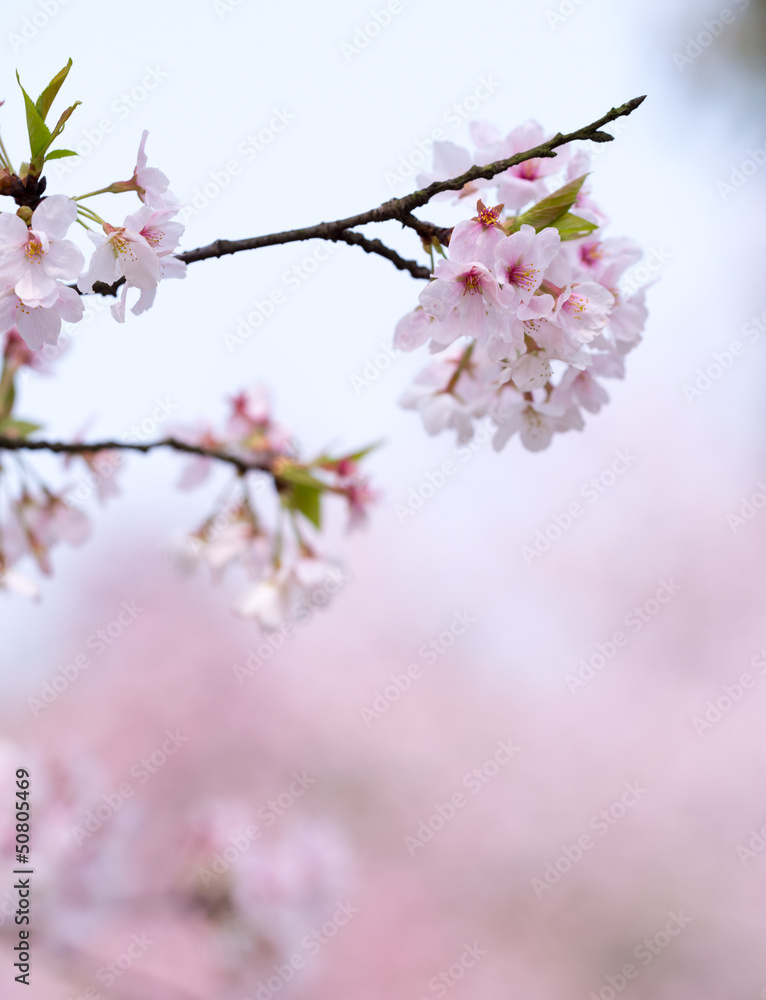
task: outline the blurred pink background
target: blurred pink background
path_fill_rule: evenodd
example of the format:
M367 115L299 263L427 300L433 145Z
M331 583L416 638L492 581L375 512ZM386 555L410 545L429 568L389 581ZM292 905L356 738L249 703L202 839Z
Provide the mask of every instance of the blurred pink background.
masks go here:
M296 123L190 223L185 249L221 236L251 235L362 210L410 188L390 189L387 175L487 73L502 83L478 115L506 130L532 116L552 131L574 129L640 92L649 98L594 160L593 189L613 226L645 247L650 319L623 383L609 383L610 405L541 454L484 447L404 524L394 508L454 451L451 438L427 438L418 419L395 402L425 358L400 355L363 394L351 382L387 343L420 286L351 248L341 247L268 324L232 356L221 339L315 247L306 243L198 265L147 316L119 328L100 315L78 337L52 379L32 379L24 403L58 437L69 437L94 414L93 435L127 427L167 396L185 420L220 412L222 398L255 381L270 384L277 414L310 450L387 440L368 463L382 496L363 535L344 536L339 511L331 517L331 544L349 578L336 596L269 656L264 633L228 613L235 586L179 576L165 554L168 537L199 522L216 497L173 490L183 463L168 454L129 460L117 499L86 505L94 535L84 549L56 551L40 604L2 598L4 853L1 998L14 996L10 803L14 769L31 770L34 1000L267 1000L271 997L400 998L743 1000L765 996L766 821L764 569L763 347L753 317L762 323L764 171L744 166L763 145L762 5L732 2L733 19L716 35L721 5L630 3L439 4L405 1L383 33L350 59L342 48L376 8L350 0L325 13L292 2L267 11L252 3L202 4L192 19L138 0L129 21L86 0L60 8L24 47L10 38L37 5L7 5L6 64L32 76L73 56L87 125L156 64L168 77L78 169L77 187L119 172L148 126L157 160L186 200L278 106L295 112ZM595 476L605 489L559 537L550 528ZM418 248L393 224L385 236L410 257ZM611 483L611 463L627 452L631 466ZM747 346L729 367L723 354L736 339ZM549 548L533 559L528 552L548 530Z

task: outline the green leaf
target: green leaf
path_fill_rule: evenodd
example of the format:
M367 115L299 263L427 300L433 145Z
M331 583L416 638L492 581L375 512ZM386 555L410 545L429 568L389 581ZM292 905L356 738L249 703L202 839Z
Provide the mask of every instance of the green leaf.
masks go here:
M52 133L51 141L59 136L63 130L66 122L74 111L82 102L77 100L75 103L64 111L60 117Z
M15 399L15 387L10 368L5 368L0 379L0 426L12 412Z
M8 418L0 422L0 434L7 435L16 438L23 438L36 431L42 428L43 425L27 421Z
M326 484L319 479L310 474L307 470L294 466L287 466L280 470L276 477L277 479L294 484L322 491L326 488Z
M556 220L567 214L574 203L588 174L584 174L545 198L515 220L513 231L518 231L522 225L527 224L533 226L537 232L548 227L555 226Z
M66 149L59 149L48 153L45 157L45 161L71 156L76 156L79 154L74 151Z
M304 515L317 529L321 529L321 490L301 484L295 484L292 490L290 507Z
M352 462L359 462L374 450L380 447L385 443L381 440L371 444L360 450L345 457Z
M51 140L52 136L38 110L21 84L17 70L17 80L24 96L28 131L30 141L31 159L33 160L45 151Z
M558 219L553 224L559 231L562 241L576 239L587 235L599 227L598 225L573 214L567 213Z
M72 59L70 58L64 68L57 73L37 99L36 108L44 122L52 104L67 76L72 66Z
M311 464L315 466L320 466L324 463L331 463L343 460L354 462L359 462L374 450L380 447L386 442L382 439L373 443L351 454L333 456L325 453L317 457Z
M63 112L52 133L49 133L49 137L47 142L40 151L32 160L30 164L30 172L39 176L42 172L45 160L51 158L55 158L55 150L53 155L45 155L51 144L53 143L63 130L66 122L77 107L82 102L78 101ZM58 155L78 155L70 150Z

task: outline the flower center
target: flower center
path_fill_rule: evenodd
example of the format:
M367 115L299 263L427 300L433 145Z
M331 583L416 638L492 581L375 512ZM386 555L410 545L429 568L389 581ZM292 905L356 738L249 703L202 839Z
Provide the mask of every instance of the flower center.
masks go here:
M530 159L520 164L519 169L518 176L528 180L536 180L538 177L538 160L534 159Z
M573 319L581 320L583 315L587 310L589 300L583 296L576 293L572 293L569 299L564 303L563 308Z
M580 257L583 264L587 266L593 266L604 257L599 241L596 241L591 243L583 245L580 249Z
M508 267L507 272L507 281L515 287L525 290L533 290L536 283L536 276L539 272L538 269L525 265L519 260L512 267Z
M500 212L502 206L498 206L494 208L483 207L478 213L476 220L482 224L486 229L496 225Z
M128 256L135 260L136 256L129 241L119 235L112 235L111 240L115 257L124 256Z
M42 242L33 232L30 232L25 252L27 259L33 263L39 263L45 252Z
M468 294L470 292L472 294L481 293L481 277L480 273L474 270L472 270L461 277L461 279L465 285L464 294Z

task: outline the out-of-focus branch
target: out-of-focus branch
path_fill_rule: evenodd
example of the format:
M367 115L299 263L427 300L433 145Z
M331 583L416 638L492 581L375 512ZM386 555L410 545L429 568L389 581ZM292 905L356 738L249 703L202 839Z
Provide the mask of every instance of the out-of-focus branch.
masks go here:
M232 465L242 474L253 471L262 471L274 476L278 473L275 468L280 456L264 453L263 457L248 459L217 449L188 443L176 438L170 437L147 443L137 443L108 440L93 442L63 442L10 437L0 435L0 451L45 451L58 454L89 455L105 451L131 451L145 453L161 448L168 448L185 453L209 458Z

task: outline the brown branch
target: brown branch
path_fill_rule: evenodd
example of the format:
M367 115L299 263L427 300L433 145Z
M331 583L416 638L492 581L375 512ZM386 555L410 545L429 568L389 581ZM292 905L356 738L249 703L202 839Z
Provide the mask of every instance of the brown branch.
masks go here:
M430 279L431 273L430 269L411 260L404 259L392 249L376 239L369 239L356 232L348 230L343 230L331 239L359 246L368 253L378 254L393 263L397 269L408 271L413 277L426 280Z
M132 451L146 453L158 448L170 448L176 451L209 458L230 464L241 474L253 471L262 471L274 476L274 455L265 452L266 457L250 460L216 449L188 443L176 438L170 437L147 443L137 443L108 440L96 442L63 442L10 437L0 435L0 451L47 451L53 453L77 455L88 455L104 451Z
M448 246L451 236L454 227L444 228L419 219L412 214L408 214L402 220L402 224L411 228L416 231L423 241L425 245L431 244L432 240L436 239L444 246Z
M474 180L491 178L515 165L534 158L555 157L557 148L574 141L608 142L614 137L600 130L607 124L636 110L646 98L641 95L612 110L591 124L566 135L559 133L536 147L484 166L473 166L458 177L434 182L426 187L402 197L392 199L369 211L332 222L324 222L308 227L237 240L219 239L205 246L176 254L177 258L187 263L224 256L242 251L315 239L342 241L362 247L366 252L378 254L419 279L430 275L426 268L411 261L406 261L379 240L370 240L345 231L368 224L395 220L416 231L427 243L435 236L446 245L449 241L450 229L441 229L412 215L413 210L423 206L439 193L459 190ZM123 278L117 284L93 288L100 294L115 294Z
M342 230L326 238L335 242L340 241L359 246L368 253L376 254L390 261L397 269L408 271L413 277L428 280L430 276L430 270L414 261L403 258L391 248L377 239L369 239L358 233L347 230ZM96 282L93 287L93 294L116 296L120 287L124 284L126 279L122 277L109 286L103 282ZM421 227L436 231L436 228L427 223L422 223L418 220L414 220ZM82 295L82 291L76 285L72 285L75 291ZM449 230L438 230L443 233L449 233ZM179 259L184 259L182 255L178 254Z
M484 166L474 166L458 177L443 181L437 181L422 189L387 204L399 203L401 210L408 213L415 209L424 205L439 193L454 190L459 190L466 184L478 179L489 179L511 167L530 159L556 156L555 149L574 141L587 141L604 142L613 141L613 136L600 130L603 126L621 117L629 115L641 105L645 99L645 95L633 99L620 106L611 110L595 122L576 131L565 135L558 133L549 140L530 150Z
M544 157L554 157L556 148L577 140L602 142L613 141L613 136L601 131L602 127L617 118L631 114L644 100L642 95L610 111L592 124L566 135L559 133L540 145L529 150L484 166L474 166L456 178L434 182L425 188L391 200L367 212L332 222L325 222L309 227L238 240L217 240L206 246L177 254L178 258L189 263L214 257L219 257L245 250L317 238L331 240L341 231L372 223L396 220L411 228L416 228L419 223L411 214L413 210L426 204L437 194L452 190L459 190L466 184L478 179L489 179L513 166L530 159Z

